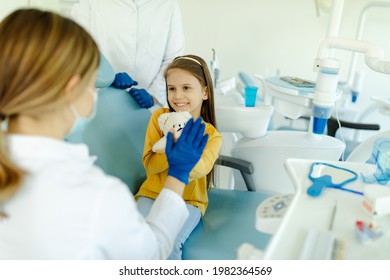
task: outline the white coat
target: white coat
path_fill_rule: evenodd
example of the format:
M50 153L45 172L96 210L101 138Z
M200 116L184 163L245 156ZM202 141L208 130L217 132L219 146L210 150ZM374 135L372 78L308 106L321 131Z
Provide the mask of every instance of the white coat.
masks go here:
M146 220L138 213L134 199L126 185L118 179L105 175L102 170L93 165L94 159L89 156L87 146L83 144L72 144L50 138L35 136L12 135L7 137L12 160L27 172L23 185L13 197L2 206L9 217L0 221L0 259L155 259L166 258L170 254L175 238L189 215L183 199L172 191L165 189L161 192Z
M88 30L99 46L100 50L111 64L116 72L126 72L139 83L138 88L145 88L150 94L154 96L163 107L167 107L166 96L166 88L163 74L166 67L174 58L183 54L184 48L184 37L182 25L180 8L176 0L82 0L73 5L71 13L73 19Z

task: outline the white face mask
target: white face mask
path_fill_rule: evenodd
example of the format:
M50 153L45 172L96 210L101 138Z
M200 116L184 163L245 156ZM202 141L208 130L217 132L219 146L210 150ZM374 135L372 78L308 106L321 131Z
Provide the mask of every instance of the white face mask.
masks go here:
M74 135L83 132L87 126L92 120L96 115L97 109L98 94L96 89L95 91L88 87L87 92L92 95L93 99L93 107L92 111L90 115L86 117L81 117L77 111L77 110L73 104L70 105L70 109L75 118L75 120L69 133L68 132L68 136Z

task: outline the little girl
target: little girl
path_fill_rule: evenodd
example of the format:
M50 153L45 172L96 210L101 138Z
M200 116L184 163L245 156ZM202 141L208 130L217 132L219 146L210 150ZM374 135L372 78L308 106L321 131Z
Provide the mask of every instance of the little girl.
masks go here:
M207 191L213 182L214 165L219 153L222 143L222 137L216 128L216 122L214 106L214 94L211 76L206 63L202 58L194 55L188 55L175 58L165 71L165 76L167 93L167 97L169 108L160 108L153 112L147 129L143 157L143 163L147 174L147 178L136 195L138 207L141 213L146 217L155 199L161 190L167 177L168 167L168 162L164 153L154 153L152 150L153 145L164 135L158 124L158 118L161 114L169 112L188 111L194 119L201 117L206 125L205 133L209 134L209 138L201 158L190 174L189 182L186 186L183 196L190 214L190 215L176 239L173 251L168 259L182 259L182 246L188 237L199 222L202 215L204 215L208 204L208 200Z

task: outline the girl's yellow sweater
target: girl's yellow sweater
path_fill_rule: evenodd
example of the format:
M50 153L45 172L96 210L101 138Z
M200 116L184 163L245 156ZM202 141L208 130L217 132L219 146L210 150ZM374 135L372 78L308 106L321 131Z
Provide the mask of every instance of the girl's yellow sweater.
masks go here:
M164 136L158 125L158 118L161 114L169 112L169 108L161 108L154 111L149 122L146 134L143 156L143 164L146 170L147 178L140 188L135 197L143 196L155 199L162 189L166 180L168 172L168 163L165 153L154 153L152 150L153 145ZM211 171L220 151L222 143L222 136L213 125L206 123L206 128L205 133L209 134L209 139L201 158L193 169L190 174L190 182L185 188L183 198L186 202L199 208L203 216L208 204L207 188L206 181L206 175Z

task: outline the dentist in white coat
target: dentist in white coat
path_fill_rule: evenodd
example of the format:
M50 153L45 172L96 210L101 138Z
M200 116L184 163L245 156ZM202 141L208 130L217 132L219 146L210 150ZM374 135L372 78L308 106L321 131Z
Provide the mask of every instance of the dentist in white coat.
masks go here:
M113 67L117 74L113 86L124 89L132 87L129 92L141 107L148 108L152 111L159 107L167 107L165 84L163 74L165 68L174 58L183 54L185 41L182 26L181 14L178 2L174 0L81 0L72 6L71 17L88 31L98 44L100 50Z

